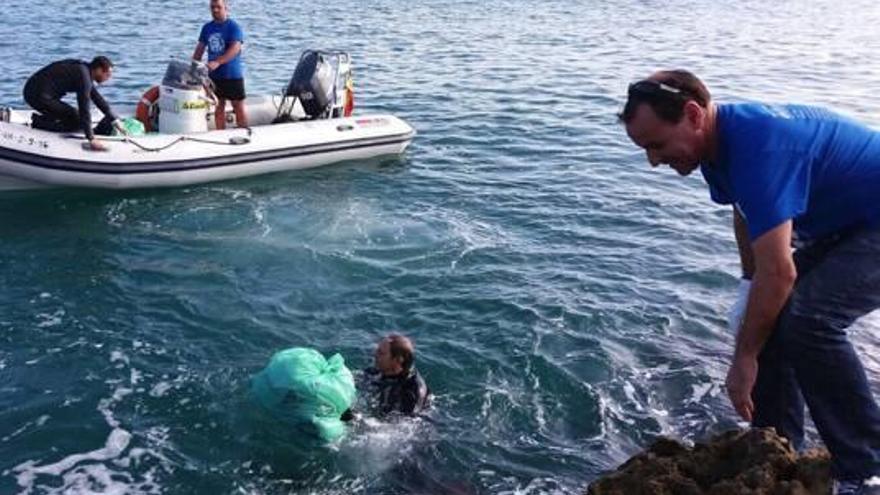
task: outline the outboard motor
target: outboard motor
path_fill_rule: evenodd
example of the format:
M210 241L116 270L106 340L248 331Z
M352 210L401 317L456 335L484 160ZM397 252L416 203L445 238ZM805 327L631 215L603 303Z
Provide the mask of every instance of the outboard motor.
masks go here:
M175 134L183 134L207 132L208 128L207 117L209 106L213 101L206 93L206 88L210 83L207 67L195 62L185 62L173 59L169 63L160 88L159 103L159 129L162 133Z
M351 77L351 59L347 53L316 50L306 50L301 56L293 75L285 91L285 97L298 99L307 117L313 119L338 117L344 115L350 115L353 108L353 85ZM276 121L284 121L283 116L280 111Z
M329 62L321 52L315 51L305 51L301 57L288 86L285 95L298 98L306 114L312 118L317 118L323 115L333 98L334 86L334 71Z

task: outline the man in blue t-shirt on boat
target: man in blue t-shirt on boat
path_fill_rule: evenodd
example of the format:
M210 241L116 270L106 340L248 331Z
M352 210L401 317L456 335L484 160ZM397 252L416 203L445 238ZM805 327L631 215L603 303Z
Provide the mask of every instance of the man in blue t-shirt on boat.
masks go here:
M725 384L734 409L754 426L771 426L800 448L804 434L804 401L832 458L836 494L880 494L880 413L861 363L845 331L858 318L880 307L880 152L880 132L822 108L796 105L772 105L756 103L714 104L705 85L687 70L660 71L629 86L627 102L620 117L632 142L645 149L650 165L667 164L684 177L699 168L715 203L733 205L734 228L742 264L746 301L743 315L734 316L737 332L736 346Z
M238 127L247 128L248 122L245 104L244 72L241 57L241 51L244 38L242 30L234 20L229 18L226 0L210 0L212 20L202 27L192 59L199 62L207 48L209 75L215 86L215 93L219 101L215 112L215 129L225 129L225 109L227 99L231 102Z

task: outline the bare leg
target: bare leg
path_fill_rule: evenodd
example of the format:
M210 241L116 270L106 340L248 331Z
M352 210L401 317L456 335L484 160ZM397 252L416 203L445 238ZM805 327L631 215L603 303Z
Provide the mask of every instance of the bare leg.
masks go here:
M232 105L236 118L237 126L240 128L245 128L249 127L247 115L246 110L245 100L244 99L240 100L235 100L231 101Z
M215 110L215 127L217 130L221 130L225 129L225 114L226 100L218 97L217 104Z

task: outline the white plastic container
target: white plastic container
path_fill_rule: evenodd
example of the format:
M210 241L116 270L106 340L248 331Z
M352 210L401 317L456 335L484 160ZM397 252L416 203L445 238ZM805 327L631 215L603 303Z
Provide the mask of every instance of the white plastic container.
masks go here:
M207 118L211 100L207 97L202 89L196 90L181 89L164 85L160 87L159 108L159 132L165 134L182 134L201 133L209 131Z

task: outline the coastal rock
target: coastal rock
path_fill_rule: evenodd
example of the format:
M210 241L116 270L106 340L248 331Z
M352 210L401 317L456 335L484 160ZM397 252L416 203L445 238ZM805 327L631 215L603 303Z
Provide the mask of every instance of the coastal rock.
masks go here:
M780 437L770 428L755 429L725 432L705 443L697 443L692 449L673 439L660 438L645 451L628 460L615 471L592 483L587 490L587 495L825 495L831 492L830 455L823 449L815 449L798 454L785 438Z

